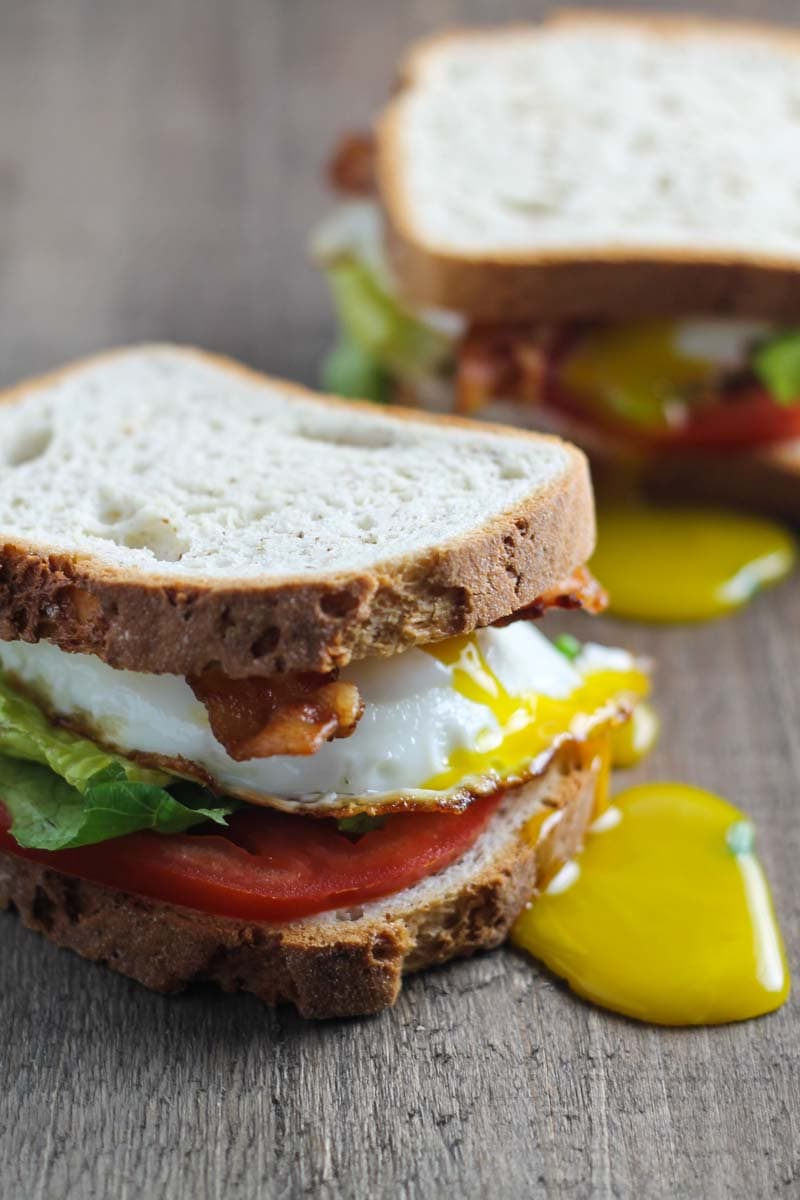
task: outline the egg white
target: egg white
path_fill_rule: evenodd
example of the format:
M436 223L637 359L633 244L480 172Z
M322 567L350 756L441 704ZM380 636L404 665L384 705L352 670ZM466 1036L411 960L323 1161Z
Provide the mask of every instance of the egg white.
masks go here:
M220 792L282 807L341 808L343 802L368 799L371 808L402 793L418 793L427 781L444 770L453 751L470 748L500 727L492 709L465 697L453 686L453 669L422 650L412 649L394 657L355 663L340 675L356 684L364 701L364 713L352 736L328 742L313 756L279 756L236 763L213 736L206 711L183 678L172 675L152 675L114 669L92 655L67 653L48 643L0 642L0 666L11 678L30 688L52 713L97 737L103 744L126 756L136 753L183 759L210 778ZM475 636L486 663L507 693L515 696L533 692L555 698L566 697L579 687L586 670L630 668L635 662L627 652L589 645L573 664L529 623L522 622L500 629L485 629Z
M734 369L745 364L753 344L766 338L775 331L767 322L735 318L692 319L675 323L675 346L684 356L704 360L724 369Z

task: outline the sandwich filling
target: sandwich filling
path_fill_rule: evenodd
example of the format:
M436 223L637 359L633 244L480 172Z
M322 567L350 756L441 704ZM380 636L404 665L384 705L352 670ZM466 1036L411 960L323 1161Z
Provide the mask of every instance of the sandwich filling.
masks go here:
M340 683L358 690L364 715L349 737L328 739L314 754L259 754L244 761L233 757L216 735L210 714L186 679L116 670L92 655L67 653L48 643L0 642L3 675L0 752L16 764L21 759L43 763L81 793L92 789L92 775L114 764L130 781L195 787L208 793L200 815L214 808L214 798L338 818L401 811L440 810L464 811L475 798L540 775L563 742L588 740L599 727L623 720L647 689L647 678L640 664L626 652L590 644L559 649L528 622L481 631L381 660L366 660L343 670Z
M336 724L313 752L275 753L270 739L252 738L249 757L234 756L218 728L219 712L202 699L195 681L114 669L92 655L65 652L50 643L0 642L0 843L4 848L96 882L229 915L280 921L400 890L449 864L469 849L508 790L543 774L557 756L590 753L629 717L649 688L646 667L627 653L561 637L552 642L526 620L350 666L331 684L358 698L359 717L350 729ZM279 689L272 680L237 682L266 685L274 702ZM275 732L274 707L265 723Z
M800 331L773 328L766 323L731 318L695 319L607 324L472 326L459 346L455 376L456 404L461 412L479 414L497 400L507 400L530 412L543 411L563 416L573 428L583 428L648 453L685 448L723 449L781 441L800 435Z
M381 213L372 193L368 141L348 138L331 166L334 185L351 197L317 233L311 249L328 277L341 329L341 341L328 360L325 385L340 393L383 401L391 399L557 429L567 427L585 441L610 440L641 454L667 453L675 449L702 447L714 450L778 442L800 436L800 329L780 328L763 321L695 317L661 321L483 324L469 324L460 314L417 308L399 294L383 251Z
M49 642L0 642L0 846L89 880L235 917L284 920L403 889L460 858L480 834L506 793L546 773L556 757L563 765L592 760L615 728L623 726L649 688L647 669L629 654L562 636L551 642L526 618L388 657L355 662L336 676L226 679L216 671L201 679L117 670L92 654L68 653ZM521 616L556 605L599 607L604 596L586 571L580 571Z

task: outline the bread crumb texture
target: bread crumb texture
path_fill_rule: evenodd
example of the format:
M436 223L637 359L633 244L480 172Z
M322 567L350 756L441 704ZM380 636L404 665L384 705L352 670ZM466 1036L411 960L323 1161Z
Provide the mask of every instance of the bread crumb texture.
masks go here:
M461 537L568 473L571 467L567 450L557 443L392 417L379 410L338 403L178 348L149 346L90 361L0 399L0 543L32 546L100 561L112 570L214 580L293 577L364 568Z
M400 193L396 198L408 230L420 241L445 253L581 252L590 249L635 247L753 253L800 260L800 42L793 37L691 22L588 20L535 28L454 35L421 47L409 62L410 87L397 103L393 150Z

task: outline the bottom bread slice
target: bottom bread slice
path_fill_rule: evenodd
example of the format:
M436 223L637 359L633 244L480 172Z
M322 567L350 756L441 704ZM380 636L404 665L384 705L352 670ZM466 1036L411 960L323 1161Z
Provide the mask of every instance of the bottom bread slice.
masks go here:
M698 500L736 506L764 514L796 521L800 516L800 440L793 439L770 446L759 447L749 451L694 451L682 454L676 453L653 460L645 474L644 488L650 499L665 501Z
M578 850L594 811L598 765L578 766L562 758L540 779L510 791L473 847L457 862L400 893L353 909L326 913L287 924L261 924L212 915L124 893L78 879L8 853L0 853L0 908L15 907L24 923L57 943L163 992L177 991L194 981L212 981L227 991L249 991L268 1004L293 1003L304 1016L318 1018L372 1014L390 1006L399 995L403 974L498 945L542 879ZM525 824L542 808L553 812L534 845L524 831Z

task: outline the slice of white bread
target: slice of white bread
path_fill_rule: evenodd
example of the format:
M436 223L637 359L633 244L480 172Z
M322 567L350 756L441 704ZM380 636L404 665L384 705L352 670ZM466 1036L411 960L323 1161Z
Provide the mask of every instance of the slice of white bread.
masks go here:
M481 320L718 313L796 320L800 301L800 34L787 30L686 17L579 12L534 26L453 32L417 45L402 68L401 88L378 125L378 180L396 275L403 291L415 302L448 308Z
M367 655L386 654L483 626L530 603L586 561L594 545L594 515L587 466L582 453L554 438L326 398L202 352L168 346L143 346L87 360L0 396L0 639L52 640L64 649L94 653L117 668L191 675L215 663L231 677L296 670L328 670Z
M510 791L473 848L456 863L399 894L349 910L324 914L282 926L246 923L135 897L83 881L0 851L0 908L15 907L25 924L55 942L163 992L177 991L194 981L212 981L227 991L250 991L268 1004L293 1003L306 1017L340 1017L375 1013L392 1004L400 991L402 974L499 945L523 906L535 895L537 884L577 851L593 813L598 767L583 767L563 756L542 779ZM524 834L524 825L542 809L550 815L535 846Z

